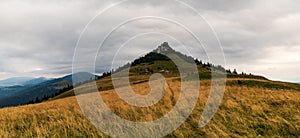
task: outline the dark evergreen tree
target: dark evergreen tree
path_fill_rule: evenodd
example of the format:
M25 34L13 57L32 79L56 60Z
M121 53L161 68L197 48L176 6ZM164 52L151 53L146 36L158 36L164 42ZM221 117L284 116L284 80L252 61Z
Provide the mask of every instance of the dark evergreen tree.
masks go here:
M232 73L230 69L226 70L227 73L231 74Z
M238 74L236 69L234 69L233 74Z

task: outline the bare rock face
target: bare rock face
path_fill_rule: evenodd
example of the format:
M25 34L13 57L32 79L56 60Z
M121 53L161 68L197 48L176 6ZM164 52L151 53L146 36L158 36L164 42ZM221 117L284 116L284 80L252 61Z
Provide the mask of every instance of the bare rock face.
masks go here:
M158 45L158 48L153 51L153 52L161 54L161 53L165 53L174 52L174 51L169 45L167 42L162 43L159 47Z

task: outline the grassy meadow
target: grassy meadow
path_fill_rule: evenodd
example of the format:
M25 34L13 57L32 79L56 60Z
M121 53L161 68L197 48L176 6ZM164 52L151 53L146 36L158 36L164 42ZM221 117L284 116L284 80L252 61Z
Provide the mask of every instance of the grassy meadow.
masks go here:
M210 80L201 80L201 86L199 98L197 104L189 118L175 131L165 137L257 137L261 136L268 137L296 137L300 136L300 96L299 85L279 82L272 82L267 80L263 80L244 78L228 78L225 94L220 108L213 118L205 127L199 128L198 124L210 90ZM37 104L27 105L0 109L0 137L108 137L96 128L85 118L76 101L76 97L72 96L72 91L69 91L49 101ZM170 77L166 79L169 87L166 92L165 96L155 105L145 108L138 108L127 104L119 98L112 88L110 78L105 78L97 81L100 93L105 102L115 113L123 118L134 121L147 121L159 118L171 110L179 96L180 82L177 77ZM142 76L139 81L137 78L132 78L132 87L138 94L147 94L150 90L148 82L142 81L149 76Z

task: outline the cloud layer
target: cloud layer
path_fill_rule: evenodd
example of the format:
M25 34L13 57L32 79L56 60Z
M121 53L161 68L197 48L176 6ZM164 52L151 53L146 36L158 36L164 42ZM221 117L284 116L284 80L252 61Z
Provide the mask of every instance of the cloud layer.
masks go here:
M151 16L156 15L172 19L179 23L190 26L191 31L200 36L205 48L197 47L197 42L193 40L176 25L152 19L136 21L126 25L115 32L105 44L98 55L97 62L99 72L109 69L111 63L104 61L109 61L123 42L142 32L152 32L137 37L124 45L118 56L117 65L124 64L139 55L153 49L163 41L169 41L174 48L187 54L191 54L206 61L210 60L222 64L221 59L208 59L205 52L213 55L216 43L212 36L212 30L207 27L211 26L219 38L223 47L227 68L236 68L241 71L264 75L272 79L291 81L300 81L300 9L300 2L295 0L279 1L281 0L253 1L234 0L230 1L220 0L210 1L186 0L182 1L197 10L206 20L200 21L198 15L194 13L187 7L174 0L156 1L131 0L131 1L117 5L95 19L86 30L88 35L82 36L86 41L81 45L87 45L86 49L81 48L85 53L82 57L82 66L86 60L96 51L88 46L99 46L101 39L105 37L109 31L125 19L134 15L139 16ZM85 0L54 0L50 1L40 0L15 1L3 0L0 4L0 59L0 79L17 76L40 76L55 77L71 73L72 62L76 44L81 33L89 21L105 8L120 1L114 0ZM188 48L187 52L182 45L182 41ZM164 34L154 32L163 32Z

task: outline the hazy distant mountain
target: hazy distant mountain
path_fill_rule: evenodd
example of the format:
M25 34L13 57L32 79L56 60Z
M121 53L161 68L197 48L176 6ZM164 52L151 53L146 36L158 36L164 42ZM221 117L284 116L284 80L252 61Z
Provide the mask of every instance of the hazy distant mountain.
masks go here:
M32 86L37 85L51 79L48 79L43 77L37 78L23 77L19 77L17 78L13 78L7 79L2 81L2 86L0 88L0 98L11 95L17 92L28 88Z
M75 84L81 83L87 81L91 80L98 79L99 76L91 74L92 73L84 72L80 72L76 73L72 75L68 75L64 77L63 77L60 79L71 81L73 80Z
M44 77L38 77L40 78L35 78L30 80L23 83L24 86L29 85L36 85L40 83L42 83L49 80L53 80L52 79L48 79Z
M0 81L0 88L14 86L21 86L30 85L34 85L44 82L48 80L52 80L50 79L48 79L44 77L35 78L31 77L13 77L15 78L11 78L3 80Z
M29 86L28 85L21 87L21 85L18 89L20 90L15 91L9 95L4 97L0 97L0 107L13 106L19 105L27 103L32 100L34 100L38 98L41 99L46 96L51 96L55 94L60 90L62 89L73 85L72 79L72 75L67 75L67 76L60 78L50 80L42 82L37 85ZM89 80L94 79L99 77L94 75L93 74L84 72L80 72L73 75L73 76L76 80L76 83L82 83ZM26 83L32 84L40 82L44 80L43 78L39 78Z
M24 85L22 84L33 79L35 78L29 77L13 77L15 78L11 78L3 80L0 81L0 86L4 87L11 86L20 85Z
M1 87L0 90L0 98L11 95L19 91L28 88L26 86L14 85L16 86L11 86Z

